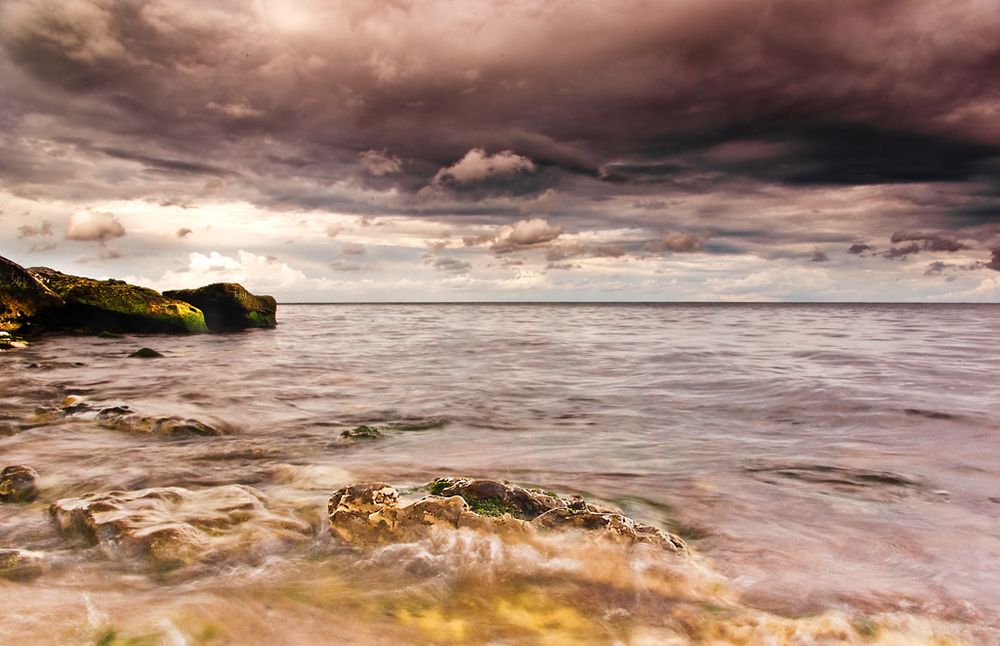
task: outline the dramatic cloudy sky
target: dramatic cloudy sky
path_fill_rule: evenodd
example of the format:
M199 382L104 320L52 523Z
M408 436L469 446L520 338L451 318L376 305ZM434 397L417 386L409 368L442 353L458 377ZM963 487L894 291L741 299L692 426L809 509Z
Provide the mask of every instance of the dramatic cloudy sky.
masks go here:
M233 279L283 300L1000 300L1000 7L995 0L529 0L213 1L197 0L0 0L0 253L23 264L134 281L162 289Z

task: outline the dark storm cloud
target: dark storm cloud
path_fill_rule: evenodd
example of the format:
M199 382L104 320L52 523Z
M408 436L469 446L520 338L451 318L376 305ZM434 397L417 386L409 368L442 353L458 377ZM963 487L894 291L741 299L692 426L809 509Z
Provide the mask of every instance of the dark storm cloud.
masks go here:
M990 260L985 264L985 267L996 271L1000 271L1000 248L995 248L990 250L991 254Z
M552 245L561 233L614 227L643 229L645 253L719 252L726 244L705 245L703 236L655 240L664 229L713 230L716 238L732 237L722 218L738 219L754 236L729 245L816 245L826 240L877 239L867 211L849 238L807 207L792 227L749 209L735 216L720 205L720 199L809 201L826 188L899 186L949 184L950 203L939 197L874 200L871 209L907 217L879 234L909 228L944 231L895 241L886 258L986 245L989 240L955 231L999 223L1000 87L1000 14L989 0L878 0L810 1L544 2L262 2L165 0L137 3L110 0L9 0L0 6L0 82L5 89L0 109L5 159L0 159L0 185L29 197L150 198L187 204L203 194L247 200L272 210L319 209L364 215L400 214L499 225L543 217L551 230L536 240L469 236L473 247L492 243L494 253ZM531 206L554 189L565 202ZM720 196L715 203L686 204L687 197ZM870 245L854 244L848 253L872 252ZM616 247L591 245L588 255Z
M857 255L861 255L869 251L874 251L874 247L870 245L861 243L857 243L851 245L847 250L847 254Z
M969 248L968 246L956 240L954 236L937 234L926 233L915 231L897 231L892 234L890 241L894 244L902 242L920 242L923 250L935 252L954 252Z

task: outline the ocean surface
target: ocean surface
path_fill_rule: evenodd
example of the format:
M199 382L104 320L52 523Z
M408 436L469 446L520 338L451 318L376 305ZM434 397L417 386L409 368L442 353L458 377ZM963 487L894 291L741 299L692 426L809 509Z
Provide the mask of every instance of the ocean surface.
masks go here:
M40 473L41 496L35 504L0 504L0 547L32 550L51 562L41 575L0 581L0 643L396 643L686 643L713 638L725 643L1000 643L1000 305L434 305L281 305L278 329L196 336L48 337L25 349L0 354L0 465L29 464ZM323 524L330 493L350 482L378 481L413 489L444 475L496 478L597 500L684 537L709 573L681 592L664 592L673 573L657 571L656 556L589 552L572 541L514 550L488 537L361 551L337 545ZM151 570L142 558L70 541L55 531L46 511L50 502L87 493L175 486L206 493L231 484L249 485L315 529L307 541L258 545L199 566L166 573ZM72 413L75 402L95 407L125 405L140 415L191 418L224 431L223 436L175 438L100 424L92 415ZM383 430L379 440L347 439L340 434L363 424ZM145 345L166 355L159 360L127 359L128 354ZM681 604L694 616L686 638L678 629Z

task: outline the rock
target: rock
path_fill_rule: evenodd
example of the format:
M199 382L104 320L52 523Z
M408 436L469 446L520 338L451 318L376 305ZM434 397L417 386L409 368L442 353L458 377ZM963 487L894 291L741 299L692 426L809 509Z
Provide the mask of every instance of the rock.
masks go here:
M0 257L0 331L16 331L39 324L44 324L50 314L59 309L63 303L60 297L51 291L26 269L4 257Z
M6 466L0 474L0 501L7 502L28 502L35 499L38 493L37 488L38 473L32 467L21 465Z
M346 430L341 433L341 437L349 439L362 440L371 440L383 438L383 434L379 429L366 425L361 425L352 429Z
M198 420L167 416L158 417L141 415L133 411L127 406L115 406L98 410L95 418L103 427L123 431L182 437L199 436L206 437L226 435L225 431L214 427Z
M107 339L119 339L124 338L123 335L111 332L105 330L100 332L96 335L98 338Z
M31 268L30 273L65 302L65 306L58 311L54 323L64 329L83 329L87 331L191 333L208 331L203 313L186 302L166 297L151 289L131 285L118 280L98 280L82 277L71 276L48 268Z
M457 495L462 496L469 504L472 511L489 516L500 516L506 513L523 520L530 520L554 508L567 506L567 502L555 496L540 492L530 491L518 486L491 480L473 479L439 478L432 483L431 492L444 497Z
M172 569L197 562L213 561L226 556L245 557L270 544L281 544L308 540L312 533L310 525L287 511L278 509L276 504L258 491L248 486L230 485L194 491L178 487L154 488L128 492L93 493L77 498L62 499L50 506L50 514L58 530L66 536L79 536L115 555L148 558L157 569Z
M629 544L649 544L671 552L686 552L686 547L682 539L658 528L636 522L617 511L591 504L580 498L564 499L556 495L491 480L440 478L431 485L431 494L408 505L400 505L397 490L385 483L354 484L334 492L328 504L328 519L331 530L342 539L350 543L371 544L411 540L422 537L433 527L456 529L466 528L503 535L528 534L535 531L582 530L598 539L619 541Z
M129 358L161 358L165 356L150 348L144 347L128 355Z
M165 296L187 302L203 311L208 329L215 331L239 330L247 328L276 328L276 300L270 296L257 296L252 294L239 284L231 283L217 283L194 289L176 290L163 292Z
M15 580L32 578L38 576L44 572L46 563L42 553L19 549L0 549L0 577Z
M558 508L550 510L534 519L533 524L539 527L554 529L578 529L604 533L607 537L634 544L648 543L669 551L677 552L685 550L686 546L681 538L652 526L641 524L619 513L594 511L585 509Z

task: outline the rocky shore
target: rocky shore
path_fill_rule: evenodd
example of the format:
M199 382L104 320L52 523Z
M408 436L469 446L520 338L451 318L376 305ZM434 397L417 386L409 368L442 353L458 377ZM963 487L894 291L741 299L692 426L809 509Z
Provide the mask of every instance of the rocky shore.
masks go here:
M231 283L218 283L195 289L176 290L163 293L117 280L101 280L69 275L46 267L25 268L8 259L0 257L0 331L10 334L30 335L53 332L90 334L139 333L167 333L178 334L231 331L252 328L272 328L276 326L276 303L274 297L253 295L240 285Z

